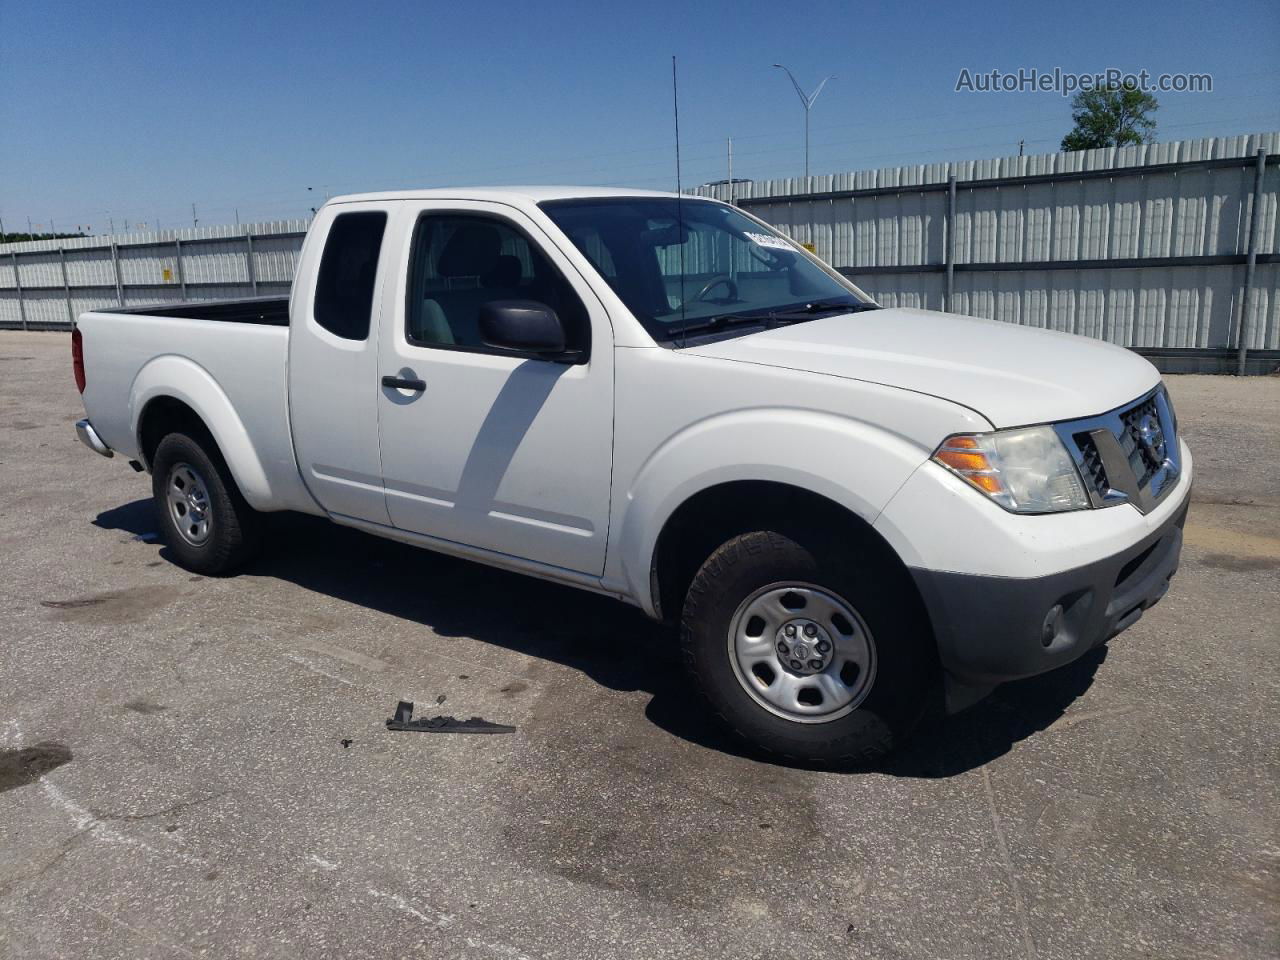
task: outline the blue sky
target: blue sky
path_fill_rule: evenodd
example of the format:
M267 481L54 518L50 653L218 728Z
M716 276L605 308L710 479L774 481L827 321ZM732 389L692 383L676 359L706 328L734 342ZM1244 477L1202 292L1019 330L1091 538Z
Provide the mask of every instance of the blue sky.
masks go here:
M669 57L679 57L685 184L725 177L725 137L735 137L735 175L759 179L803 173L803 113L797 96L774 61L788 63L806 89L835 73L812 112L813 173L1012 154L1022 138L1029 153L1053 151L1070 125L1068 101L1056 93L981 94L953 92L959 71L1032 67L1087 72L1109 68L1212 73L1214 93L1161 95L1158 140L1280 130L1280 6L1272 0L1227 0L1217 3L1146 2L871 4L740 2L495 4L418 2L74 3L0 1L0 214L8 230L24 229L28 216L43 229L159 221L163 228L190 226L192 201L207 224L305 215L313 194L470 183L604 183L668 189L674 186Z

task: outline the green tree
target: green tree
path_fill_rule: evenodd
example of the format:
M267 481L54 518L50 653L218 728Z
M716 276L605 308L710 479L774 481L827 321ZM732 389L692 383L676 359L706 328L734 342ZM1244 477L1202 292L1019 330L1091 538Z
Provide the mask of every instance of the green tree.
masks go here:
M1062 151L1072 151L1153 142L1156 123L1149 115L1158 109L1158 102L1153 95L1132 86L1114 84L1077 93L1072 101L1072 117L1075 127L1061 140Z
M0 233L0 243L20 242L51 239L77 238L86 236L83 232L71 233Z

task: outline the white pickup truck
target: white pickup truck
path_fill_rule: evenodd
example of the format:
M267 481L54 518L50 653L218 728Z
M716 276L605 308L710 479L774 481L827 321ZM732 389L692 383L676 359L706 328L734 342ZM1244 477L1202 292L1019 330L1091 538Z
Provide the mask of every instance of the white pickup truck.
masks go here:
M76 429L88 447L149 471L163 534L177 561L199 573L228 573L259 547L261 512L299 510L387 537L613 596L678 625L684 658L713 710L745 739L779 755L813 761L868 761L898 744L932 701L958 710L1001 682L1059 668L1129 626L1164 594L1178 563L1193 466L1157 370L1133 352L1085 338L921 310L881 308L840 274L751 215L720 202L653 192L541 187L384 193L331 199L317 214L301 252L290 298L86 312L73 333L74 370L88 416Z

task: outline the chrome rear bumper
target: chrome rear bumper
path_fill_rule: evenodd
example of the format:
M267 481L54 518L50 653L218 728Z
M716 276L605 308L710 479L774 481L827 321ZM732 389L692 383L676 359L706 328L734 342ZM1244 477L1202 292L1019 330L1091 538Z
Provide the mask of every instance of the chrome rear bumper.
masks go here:
M105 457L110 458L114 456L114 452L107 446L96 432L88 419L81 419L75 423L76 433L82 443L95 452Z

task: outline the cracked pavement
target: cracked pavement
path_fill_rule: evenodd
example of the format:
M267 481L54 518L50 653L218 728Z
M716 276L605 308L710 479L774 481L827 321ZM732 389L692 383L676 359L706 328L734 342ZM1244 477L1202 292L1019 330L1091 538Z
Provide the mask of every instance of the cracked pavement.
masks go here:
M154 538L147 479L82 448L70 426L83 413L72 383L67 334L0 333L0 958L60 957L847 958L852 956L954 958L1271 957L1280 952L1280 747L1280 591L1280 378L1167 378L1199 468L1182 567L1167 599L1106 649L1060 672L1004 688L968 713L924 729L905 751L874 772L826 773L761 763L704 722L663 633L633 611L607 600L415 550L303 517L276 518L266 557L235 579L204 579L175 567ZM418 714L478 715L519 728L513 736L471 737L387 732L382 725L400 698L416 701Z

